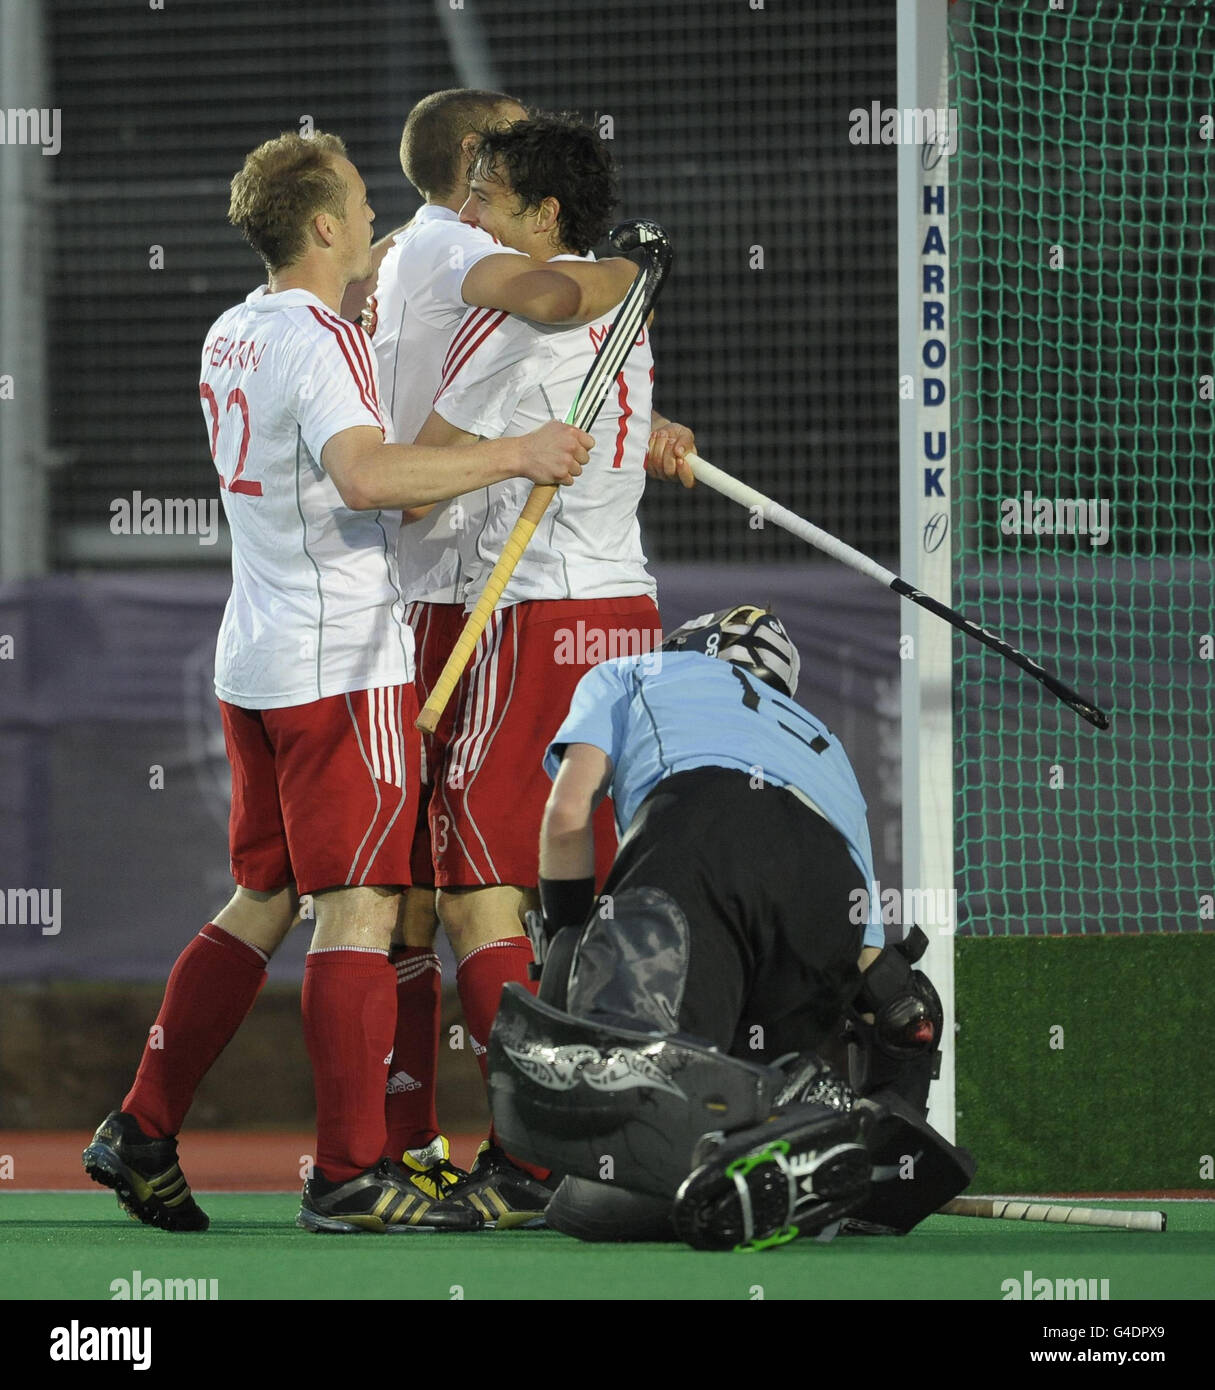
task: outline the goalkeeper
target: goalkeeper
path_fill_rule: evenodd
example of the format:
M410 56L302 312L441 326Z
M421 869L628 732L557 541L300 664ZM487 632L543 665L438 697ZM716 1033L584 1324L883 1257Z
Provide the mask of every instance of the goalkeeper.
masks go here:
M910 969L914 948L887 949L875 903L862 924L853 906L874 878L864 801L844 749L822 724L794 702L799 656L775 614L746 604L697 619L674 632L656 653L604 662L584 676L545 760L554 780L541 835L542 922L532 925L544 961L540 1000L508 986L489 1050L495 1122L511 1149L567 1175L547 1212L549 1226L588 1239L685 1239L702 1248L755 1247L834 1226L849 1215L885 1229L905 1230L967 1185L966 1161L895 1094L909 1067L917 1083L939 1039L940 1003L922 975ZM880 1100L862 1101L817 1055L857 999L871 1023L855 1014L856 1071ZM610 792L623 836L601 899L594 899L593 810ZM871 1177L889 1154L918 1141L923 1170L893 1206Z

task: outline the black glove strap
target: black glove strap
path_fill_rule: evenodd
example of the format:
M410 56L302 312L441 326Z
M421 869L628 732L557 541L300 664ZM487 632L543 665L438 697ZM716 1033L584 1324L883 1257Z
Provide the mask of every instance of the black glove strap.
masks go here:
M546 879L542 877L539 882L539 888L543 921L550 939L564 926L582 927L590 914L595 902L595 881L593 877L572 880Z

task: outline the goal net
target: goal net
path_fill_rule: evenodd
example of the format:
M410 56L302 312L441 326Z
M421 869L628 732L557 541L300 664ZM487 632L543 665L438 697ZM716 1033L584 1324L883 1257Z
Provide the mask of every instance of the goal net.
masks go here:
M955 582L959 603L1113 711L1112 733L1094 732L1033 685L960 642L956 664L956 860L962 929L971 933L1196 931L1213 916L1202 900L1215 890L1213 683L1215 492L1212 379L1215 368L1215 218L1212 214L1215 102L1215 17L1210 6L1181 3L1079 3L972 6L950 24L950 64L961 139L951 174Z
M900 17L900 106L948 108L951 147L900 150L900 371L914 391L901 405L903 575L999 634L1112 715L1108 733L1092 729L1025 675L968 638L930 631L931 618L903 620L915 646L904 666L904 872L907 885L957 888L956 924L928 964L952 987L952 936L1200 931L1215 928L1213 677L1215 673L1215 400L1215 233L1211 176L1215 147L1215 11L1185 2L1065 0L1016 5L942 2Z

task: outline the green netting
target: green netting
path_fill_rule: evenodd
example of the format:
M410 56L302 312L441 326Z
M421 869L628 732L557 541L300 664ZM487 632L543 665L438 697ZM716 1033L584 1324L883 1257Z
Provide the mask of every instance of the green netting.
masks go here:
M1113 714L1112 732L1097 732L1017 672L965 641L955 643L956 847L961 930L972 934L1210 930L1215 882L1213 686L1215 455L1215 233L1211 194L1215 165L1215 11L1207 3L1035 3L958 5L950 15L951 104L958 109L959 146L950 168L952 225L955 601ZM1077 520L1041 507L1042 500L1108 503L1109 536L1100 545L1093 534L1008 534L1014 501L1029 493L1037 526Z

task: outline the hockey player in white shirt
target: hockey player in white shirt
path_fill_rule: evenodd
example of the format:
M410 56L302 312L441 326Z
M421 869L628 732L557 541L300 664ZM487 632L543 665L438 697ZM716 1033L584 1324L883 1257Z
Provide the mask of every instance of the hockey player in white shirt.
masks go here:
M398 439L413 439L429 415L453 337L471 308L483 310L475 322L500 322L507 313L554 325L588 324L604 318L623 297L636 271L629 261L548 260L546 254L528 257L457 214L468 196L468 168L480 131L527 119L521 103L501 92L454 89L429 94L412 109L404 125L400 150L403 172L426 200L408 224L372 248L378 277L349 287L343 310L352 317L372 290L363 321L373 335L382 397ZM453 728L454 705L435 734L423 740L422 793L412 858L412 884L391 953L398 980L397 1031L386 1105L389 1139L420 1190L433 1198L464 1175L451 1164L447 1140L439 1134L435 1103L441 996L440 960L435 951L435 883L428 813L431 771L440 764ZM416 688L420 704L426 699L464 624L463 592L485 511L483 494L468 494L403 527L398 548L402 590L416 644ZM658 419L647 464L657 474L692 482L680 456L695 443L686 427ZM457 976L466 1007L479 1016L473 969ZM504 1195L487 1193L488 1210L500 1214Z
M217 320L204 344L199 395L233 541L233 584L217 646L216 685L234 779L229 850L237 892L184 951L174 968L133 1088L84 1151L85 1169L141 1221L170 1230L204 1230L208 1223L178 1167L176 1137L199 1082L240 1024L264 982L266 963L296 919L301 895L312 896L316 922L303 991L304 1031L314 1070L318 1130L315 1167L305 1186L298 1223L315 1232L400 1231L422 1226L469 1229L482 1223L472 1210L428 1202L389 1160L383 1105L395 1026L395 973L386 956L409 871L410 834L419 790L411 634L404 620L394 548L402 510L514 476L570 484L589 457L590 437L564 425L455 452L388 442L366 336L338 315L346 285L367 272L373 216L362 180L337 137L286 134L253 150L233 181L230 217L266 262L269 283Z
M609 656L646 652L661 636L653 582L646 569L635 511L644 485L651 433L652 354L644 328L597 421L597 447L577 489L564 494L540 523L452 701L452 728L433 774L430 821L441 920L459 960L457 982L470 1034L484 1044L506 981L527 982L531 953L520 919L535 897L539 824L548 790L539 762L582 672ZM616 200L616 175L607 149L591 130L564 118L538 118L487 132L479 143L462 220L556 268L589 265L588 250L607 233ZM418 442L464 447L479 437L505 437L566 413L610 325L615 305L596 322L577 328L544 325L490 311L470 311L450 343L435 404ZM504 1154L490 1137L468 1181L453 1189L501 1225L539 1217L548 1199L548 1189ZM476 600L528 491L494 486L478 499L460 499L479 519L460 552L466 606ZM615 845L607 805L602 828L603 874Z

